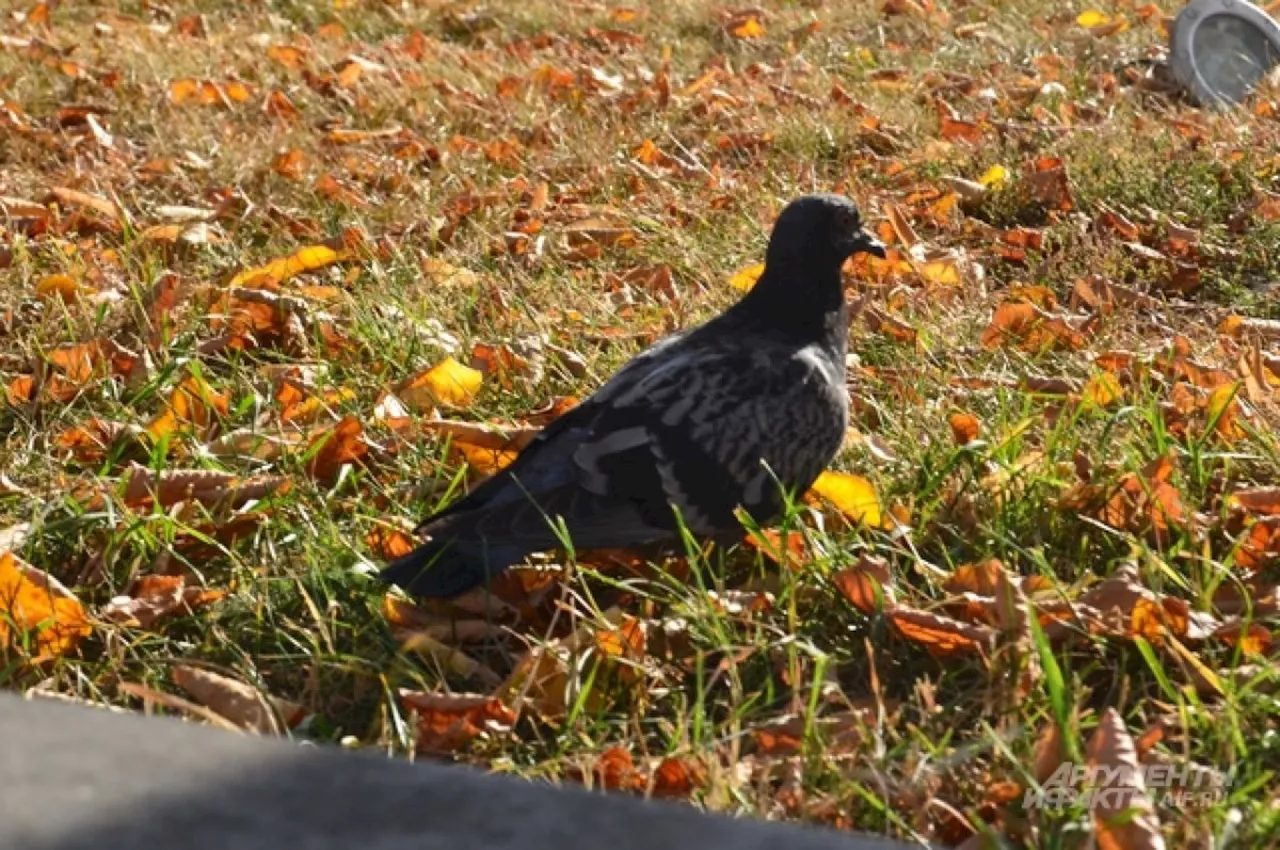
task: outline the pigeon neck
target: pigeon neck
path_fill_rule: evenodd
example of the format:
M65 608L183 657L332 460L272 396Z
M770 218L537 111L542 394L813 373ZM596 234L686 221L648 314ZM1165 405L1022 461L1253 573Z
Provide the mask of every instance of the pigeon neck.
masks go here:
M768 264L755 285L740 303L741 309L769 327L805 340L828 342L833 351L843 350L847 335L845 302L839 264L803 264L783 266L776 262Z

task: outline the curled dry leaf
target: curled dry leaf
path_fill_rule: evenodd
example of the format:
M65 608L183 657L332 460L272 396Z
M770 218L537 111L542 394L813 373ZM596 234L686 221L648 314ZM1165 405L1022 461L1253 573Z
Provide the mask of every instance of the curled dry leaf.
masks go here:
M496 697L474 694L456 694L417 692L401 690L399 694L402 707L416 718L416 748L419 753L441 755L455 753L478 738L493 738L509 735L517 719L517 714Z
M0 552L0 659L14 653L22 656L28 644L36 653L29 661L40 663L71 652L91 631L83 606L73 593L50 575L24 562L11 552Z
M996 631L988 626L966 623L934 613L898 606L886 612L886 617L900 637L923 647L936 658L947 658L975 653L986 654L995 646Z
M410 553L419 544L412 535L412 529L405 524L393 519L378 522L365 536L366 546L378 557L383 560L394 560Z
M139 438L146 432L138 425L105 420L95 417L82 424L65 430L56 437L53 444L55 448L65 452L79 463L87 465L101 463L113 449L117 449L123 454L126 450L140 446Z
M918 334L915 328L892 315L873 307L867 307L863 312L864 320L869 328L874 332L883 334L897 341L907 345L916 345Z
M667 756L653 770L650 783L652 796L667 799L687 799L694 791L706 786L708 782L708 774L705 763L699 758Z
M263 476L242 478L232 473L213 470L165 470L158 473L137 464L132 464L124 477L121 498L126 505L137 508L155 505L165 508L182 501L195 501L208 506L219 505L230 508L237 508L250 501L258 500L281 490L287 486L288 480L281 476Z
M146 431L153 439L158 440L186 430L208 431L219 419L229 414L230 404L227 398L213 389L200 376L192 375L184 379L173 391L165 403L162 411L147 426Z
M277 285L301 273L322 269L347 259L351 253L346 250L339 250L324 244L301 247L294 254L273 260L263 265L249 268L238 273L228 282L227 287L263 288Z
M302 706L267 694L244 682L189 664L176 664L170 673L173 682L187 692L202 705L239 727L256 733L280 735L302 721L306 713Z
M839 571L832 576L832 580L845 598L859 610L871 616L884 608L892 608L896 603L892 581L892 573L888 563L885 559L863 553L854 566Z
M1005 344L1014 343L1024 350L1032 352L1041 352L1056 348L1076 350L1084 346L1084 329L1074 327L1065 317L1047 312L1027 301L1010 301L1001 304L996 308L990 324L981 337L981 343L984 348L993 349Z
M109 621L129 626L148 629L164 618L177 614L190 615L196 610L216 602L226 595L225 591L209 590L195 586L188 586L184 576L151 575L142 577L135 582L128 594L113 598L101 611L101 616Z
M1087 746L1087 759L1099 782L1091 806L1096 837L1100 846L1128 850L1164 850L1165 845L1158 818L1146 789L1143 769L1138 759L1137 749L1119 713L1113 708L1107 708Z
M488 688L496 688L503 683L502 677L486 665L467 654L444 643L442 639L435 637L431 630L399 632L399 636L403 642L402 649L416 653L439 664L444 670L463 678L473 680Z
M369 446L364 437L364 427L356 417L347 416L333 426L322 430L313 437L306 451L310 458L307 469L309 474L318 481L329 482L336 480L343 466L359 462L369 453Z
M1167 541L1174 530L1184 528L1190 516L1182 501L1180 492L1169 480L1174 470L1173 456L1166 454L1152 461L1139 473L1130 473L1123 477L1098 515L1101 520L1114 528L1141 533L1151 533L1160 544Z

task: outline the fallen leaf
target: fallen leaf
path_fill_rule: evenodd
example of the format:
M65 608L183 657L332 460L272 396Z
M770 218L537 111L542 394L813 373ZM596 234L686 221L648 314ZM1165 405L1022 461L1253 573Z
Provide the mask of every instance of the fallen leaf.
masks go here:
M934 613L898 606L885 612L886 618L902 638L922 646L934 657L945 658L976 653L988 653L995 643L996 631L988 626L966 623Z
M1158 818L1146 789L1143 769L1138 759L1136 746L1126 729L1120 713L1109 707L1103 714L1089 742L1086 755L1090 766L1099 771L1098 776L1111 780L1096 789L1091 808L1096 838L1100 847L1118 850L1163 850L1165 845Z
M36 284L35 293L41 300L48 301L58 300L65 304L74 304L79 300L84 291L74 278L64 274L53 274L41 278Z
M250 501L261 499L286 487L289 480L281 476L261 476L242 478L233 473L214 470L191 470L167 469L158 473L135 463L131 465L123 480L121 499L128 506L137 508L155 505L165 508L184 501L193 501L209 506L219 505L230 508L237 508Z
M510 733L517 719L516 714L497 697L474 694L427 693L401 690L399 696L401 704L406 711L416 716L416 748L419 753L442 755L455 753L478 738L491 738L504 736Z
M0 553L0 658L14 653L20 656L27 654L28 640L36 655L29 660L37 664L71 652L91 631L83 606L70 591L50 575L24 562L11 552Z
M412 409L419 411L429 411L439 404L460 408L468 407L477 396L483 380L483 373L460 363L452 357L447 357L444 361L402 382L395 390L396 396Z
M884 608L892 608L896 603L890 567L885 559L869 555L863 554L854 566L839 571L832 576L832 580L845 598L859 610L868 615L874 615Z
M301 273L318 270L330 266L347 258L347 252L337 250L326 245L312 245L298 249L294 254L273 260L263 265L249 268L237 273L227 284L227 288L238 287L252 288L272 286L283 282Z
M729 281L730 286L742 292L748 292L754 287L765 268L765 263L758 263L739 270L732 275Z
M850 521L855 524L866 523L870 528L883 527L884 520L880 503L874 487L868 480L860 476L841 472L825 471L814 481L811 490L830 502Z
M180 663L173 666L171 673L172 680L201 704L241 728L261 734L280 735L301 722L306 713L302 706L267 694L248 684L194 665Z
M127 594L115 597L102 609L101 615L104 619L121 624L144 629L149 629L162 619L176 614L191 615L197 610L221 599L226 595L225 591L209 590L196 586L187 586L184 576L150 575L142 577L135 582Z
M153 439L158 440L185 430L207 431L218 421L217 417L226 417L230 410L229 400L211 387L200 376L192 375L179 382L164 405L164 410L148 424L146 431Z
M330 428L324 429L312 441L306 451L311 458L307 468L312 477L324 483L336 480L343 466L359 462L369 453L369 447L363 436L364 430L360 421L352 416L347 416Z
M979 421L973 414L962 412L956 412L949 415L948 422L952 432L953 442L958 446L964 446L975 441L981 432L981 426Z

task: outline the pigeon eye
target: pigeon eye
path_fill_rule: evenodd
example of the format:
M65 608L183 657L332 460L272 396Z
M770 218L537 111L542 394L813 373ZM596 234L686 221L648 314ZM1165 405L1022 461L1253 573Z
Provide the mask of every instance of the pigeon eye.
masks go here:
M838 214L838 223L841 229L846 231L855 229L859 225L856 217L850 210L841 210Z

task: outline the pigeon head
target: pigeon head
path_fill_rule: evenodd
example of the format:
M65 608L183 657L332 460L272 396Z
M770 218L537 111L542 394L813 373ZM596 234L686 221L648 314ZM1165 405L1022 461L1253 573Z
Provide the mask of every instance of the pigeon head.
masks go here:
M802 197L788 204L779 217L773 229L766 256L767 264L796 265L840 265L852 254L866 252L882 258L886 255L884 245L864 228L859 210L849 199L834 194L816 194Z
M792 326L805 333L812 333L811 328L830 326L829 315L842 309L844 303L840 269L846 259L856 253L868 253L884 258L885 246L865 229L857 206L847 198L832 194L815 194L800 197L786 206L775 223L766 253L765 272L743 302L743 309L776 326Z

